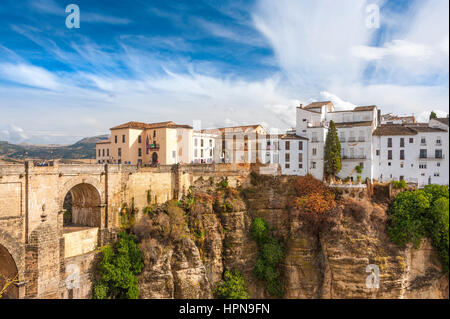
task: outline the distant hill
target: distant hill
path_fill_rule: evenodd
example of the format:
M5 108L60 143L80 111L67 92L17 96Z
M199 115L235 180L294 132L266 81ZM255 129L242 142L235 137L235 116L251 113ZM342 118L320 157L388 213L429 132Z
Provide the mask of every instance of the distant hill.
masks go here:
M45 159L89 159L95 158L95 145L97 142L107 140L109 135L98 136L85 138L72 145L57 146L53 145L32 145L28 144L22 145L11 144L5 141L0 141L0 156L9 158L18 159L28 158Z

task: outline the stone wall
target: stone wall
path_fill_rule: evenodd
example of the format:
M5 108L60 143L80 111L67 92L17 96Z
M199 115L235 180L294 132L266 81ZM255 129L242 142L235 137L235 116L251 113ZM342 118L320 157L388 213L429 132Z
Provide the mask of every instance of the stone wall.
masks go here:
M17 288L19 298L81 298L90 296L90 272L93 266L96 248L113 240L120 228L119 212L124 203L133 204L140 212L151 203L162 203L174 198L178 199L189 190L190 186L198 179L209 179L215 184L226 177L232 187L243 182L252 169L251 164L180 165L153 167L141 167L122 165L58 164L44 167L35 166L30 161L22 165L0 165L0 244L12 256L21 282ZM64 199L70 191L73 197L72 222L95 229L80 229L74 232L67 232L63 224L63 209ZM83 281L82 288L66 288L65 279L69 275L66 270L69 261L76 261Z

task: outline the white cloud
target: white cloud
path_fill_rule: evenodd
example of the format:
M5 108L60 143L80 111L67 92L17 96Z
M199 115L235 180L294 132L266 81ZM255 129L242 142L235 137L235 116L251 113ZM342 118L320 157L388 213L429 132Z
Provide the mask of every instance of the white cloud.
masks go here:
M35 66L26 64L18 64L4 63L0 65L0 76L5 80L39 88L48 89L52 90L57 89L60 85L57 77L52 73L40 67Z
M319 93L324 100L330 100L338 110L348 110L353 109L357 106L356 105L350 102L342 100L341 98L336 95L326 91L323 91Z

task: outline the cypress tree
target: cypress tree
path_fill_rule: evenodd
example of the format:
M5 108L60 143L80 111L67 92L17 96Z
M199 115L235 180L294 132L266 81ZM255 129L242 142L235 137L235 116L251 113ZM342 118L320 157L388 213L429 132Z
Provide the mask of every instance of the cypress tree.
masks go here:
M433 111L432 110L429 117L430 121L432 119L436 119L437 117L436 113Z
M325 166L325 170L328 175L336 175L340 171L342 166L341 161L341 145L339 140L335 123L331 120L330 122L325 145L324 156Z

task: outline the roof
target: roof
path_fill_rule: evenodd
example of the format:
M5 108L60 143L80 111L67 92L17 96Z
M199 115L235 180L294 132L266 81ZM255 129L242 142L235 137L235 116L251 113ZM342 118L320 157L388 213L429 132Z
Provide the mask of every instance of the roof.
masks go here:
M308 109L319 108L325 105L332 104L332 102L330 101L323 101L319 102L313 102L305 106L304 106L299 107L306 110Z
M355 107L353 111L369 111L375 109L376 109L376 105L372 105L368 106L359 106Z
M142 129L142 130L146 129L167 128L188 128L192 129L192 127L188 125L179 125L175 123L172 121L161 122L155 123L147 123L131 121L114 127L109 129L112 130L129 128L136 129Z
M392 136L401 135L416 135L417 133L416 131L409 127L405 126L401 124L382 124L377 127L373 133L374 136L389 136L394 135Z
M407 126L417 132L426 133L431 132L429 133L436 132L443 132L447 133L446 131L438 128L434 128L427 126Z
M422 125L414 125L392 124L380 124L373 133L374 136L407 135L417 135L417 133L425 133L442 132L446 133L446 131L441 129L435 128L430 127ZM420 124L425 124L423 123L417 123Z
M449 126L449 118L447 117L445 118L436 118L433 120L439 121L439 122L448 126Z
M260 124L256 124L252 125L246 125L242 126L226 127L220 128L204 129L199 132L205 133L209 133L220 132L224 132L227 130L229 130L231 132L236 130L243 131L248 131L249 129L254 130L260 127L264 129L262 125Z
M278 138L282 139L286 139L303 140L308 140L308 138L304 137L294 134L278 134Z
M371 126L373 125L373 121L359 121L357 122L347 122L335 123L335 124L337 128L342 127L346 127L363 126Z

